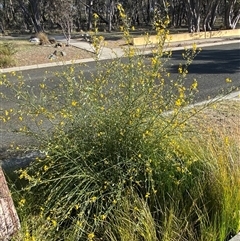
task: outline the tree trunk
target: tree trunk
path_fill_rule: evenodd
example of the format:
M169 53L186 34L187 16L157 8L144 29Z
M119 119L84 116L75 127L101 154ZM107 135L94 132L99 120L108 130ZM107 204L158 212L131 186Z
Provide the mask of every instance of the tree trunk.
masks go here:
M235 6L235 4L238 4L236 0L232 0L227 3L225 0L225 27L228 29L235 29L238 22L240 18L240 10L238 6Z
M148 0L148 4L147 11L148 9L147 14L147 24L150 24L152 20L153 10L152 1L150 0Z
M214 23L216 18L217 10L218 7L220 2L219 0L212 0L211 3L210 1L206 7L205 18L204 16L203 23L203 30L206 31L211 31L213 28Z
M112 18L114 14L115 3L114 0L110 0L109 5L110 6L107 6L108 22L108 32L111 32L112 30Z
M188 29L190 33L195 32L199 32L200 30L200 21L201 17L200 13L200 9L202 2L201 0L194 1L192 0L187 0L186 2L186 6L188 21Z
M29 5L27 7L25 4L22 0L18 0L19 5L22 10L22 11L24 15L25 20L31 22L36 33L40 32L44 31L43 30L40 19L40 13L39 4L40 4L39 0L33 0L29 1Z
M5 241L9 240L12 235L18 230L20 229L20 224L18 216L16 211L14 205L5 177L1 167L0 168L0 239L1 241Z
M91 30L92 28L92 16L93 10L92 12L93 8L93 0L90 0L89 2L88 17L88 30Z

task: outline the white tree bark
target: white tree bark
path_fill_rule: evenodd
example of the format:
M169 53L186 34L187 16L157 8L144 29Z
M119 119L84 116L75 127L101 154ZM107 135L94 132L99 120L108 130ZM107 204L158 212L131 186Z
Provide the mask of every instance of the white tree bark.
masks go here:
M200 30L200 26L201 12L202 0L186 0L185 2L186 6L188 21L188 26L189 32L199 32Z
M205 15L203 19L203 30L206 31L211 31L213 27L216 17L217 11L218 5L219 7L220 1L218 0L212 0L208 2L207 2Z
M231 0L227 2L229 3L225 5L225 22L226 28L231 29L235 29L238 22L240 18L240 9L239 5L240 5L239 1L235 0Z
M0 239L1 241L5 241L9 240L12 235L18 230L20 229L20 224L19 220L10 192L3 172L0 166Z

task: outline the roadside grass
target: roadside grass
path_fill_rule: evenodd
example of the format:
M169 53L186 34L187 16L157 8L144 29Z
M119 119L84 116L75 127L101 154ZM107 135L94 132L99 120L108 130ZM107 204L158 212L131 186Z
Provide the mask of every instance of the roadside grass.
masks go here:
M192 146L192 154L204 161L207 168L204 168L204 178L200 184L199 190L202 190L202 196L200 196L202 203L199 207L199 214L200 228L202 235L201 240L226 240L240 230L240 216L239 212L240 204L240 195L238 188L240 181L239 175L240 165L240 138L239 140L240 128L239 122L240 114L240 100L231 100L217 102L195 116L192 122L195 127L196 133L190 136L187 135L187 142L180 142L185 147Z
M9 42L0 42L0 66L1 68L9 66L14 66L15 64L14 58L13 57L17 50L15 45L13 43Z
M34 47L34 45L30 43L27 39L3 39L2 38L1 43L9 43L13 45L18 49L20 50L30 47Z
M3 68L16 66L18 59L16 59L16 54L20 53L21 54L25 53L25 52L33 50L33 49L37 47L35 46L26 40L20 40L2 39L0 42L0 67ZM34 56L30 56L28 57L32 57Z
M39 145L27 146L28 150L40 150L43 155L38 157L26 168L19 170L19 181L24 180L27 184L24 188L12 190L14 200L21 220L22 228L12 240L16 241L44 240L95 241L101 240L112 241L170 241L225 241L226 237L237 232L240 227L239 160L239 139L228 130L233 126L217 125L217 121L209 122L217 116L215 110L221 110L222 102L216 102L202 107L184 108L193 103L194 97L198 90L196 79L190 86L186 86L184 79L188 73L187 68L199 52L198 48L194 45L185 52L185 64L179 65L177 79L173 81L166 69L162 56L171 57L171 52L165 53L163 47L168 31L165 27L169 23L169 19L156 19L155 24L159 39L150 59L150 65L146 66L142 55L138 55L138 50L130 45L131 37L124 10L118 5L119 13L123 21L123 35L128 47L124 49L127 62L116 59L104 65L98 59L98 44L100 39L95 31L96 57L95 55L97 73L87 77L70 65L67 71L55 73L58 78L56 85L51 89L46 83L46 79L33 88L27 84L21 75L16 75L16 81L10 82L5 75L1 75L0 84L9 91L0 97L6 100L15 100L18 106L14 108L3 110L0 116L1 124L18 119L18 123L12 122L14 131L37 138ZM240 102L230 105L237 110ZM235 109L231 113L238 115ZM20 149L19 145L12 148ZM221 117L223 112L217 112Z

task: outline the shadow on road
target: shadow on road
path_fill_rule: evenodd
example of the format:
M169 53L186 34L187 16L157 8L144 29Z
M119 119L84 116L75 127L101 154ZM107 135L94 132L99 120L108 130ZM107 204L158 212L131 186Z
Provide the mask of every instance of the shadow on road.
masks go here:
M205 50L203 49L195 59L188 69L190 73L195 74L227 74L240 72L240 48L234 48L236 49L227 50L223 50L219 49L215 50ZM178 63L182 62L183 63L184 61L182 55L183 51L175 51L177 52L173 52L172 60L177 60ZM172 73L176 73L178 69L178 64L173 64L170 69Z

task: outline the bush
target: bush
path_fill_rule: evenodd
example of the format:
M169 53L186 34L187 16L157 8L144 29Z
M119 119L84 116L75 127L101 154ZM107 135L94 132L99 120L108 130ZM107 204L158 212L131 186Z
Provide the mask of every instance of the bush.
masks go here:
M1 68L14 66L15 64L15 60L14 62L13 56L16 52L16 48L15 48L14 44L6 42L0 44L0 66Z
M206 233L211 241L226 235L230 228L236 231L237 221L232 222L221 235L218 230L221 226L225 200L217 191L219 186L215 182L219 177L214 169L219 163L217 157L206 153L199 146L208 152L207 146L198 143L189 132L195 129L189 127L189 118L198 112L194 109L190 111L184 107L191 104L198 84L194 80L191 86L186 86L184 79L188 70L181 66L188 66L198 52L195 46L186 52L186 63L179 66L179 76L174 82L165 67L165 61L171 53L164 52L163 47L168 32L164 27L168 22L167 17L165 22L157 21L155 24L159 41L150 58L140 55L137 49L130 45L131 39L127 24L122 27L128 46L125 50L127 61L116 59L104 65L97 60L96 66L97 72L90 77L86 77L71 65L66 72L56 73L58 80L55 87L51 88L44 81L34 90L26 84L21 76L17 77L19 81L11 83L2 75L1 83L12 91L9 97L15 96L19 105L16 110L10 109L2 113L2 122L14 123L14 130L36 138L39 145L27 148L36 148L45 154L38 158L26 169L20 171L20 178L28 180L29 184L25 190L23 200L27 200L28 206L19 204L19 211L31 209L31 215L40 217L41 231L46 229L47 234L41 236L41 240L59 238L69 240L94 240L100 238L104 240L128 240L132 233L132 240L205 240ZM125 24L127 18L119 5L120 16ZM217 206L218 212L211 213ZM236 202L235 208L239 211L239 206ZM230 164L227 156L226 167ZM226 190L226 197L231 197ZM16 125L16 118L20 124ZM234 216L239 217L236 211ZM148 59L150 64L146 65Z
M38 32L36 36L39 40L41 45L51 44L50 43L48 37L45 33L41 32L39 32L39 34Z

